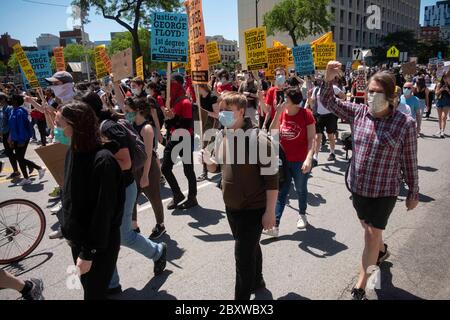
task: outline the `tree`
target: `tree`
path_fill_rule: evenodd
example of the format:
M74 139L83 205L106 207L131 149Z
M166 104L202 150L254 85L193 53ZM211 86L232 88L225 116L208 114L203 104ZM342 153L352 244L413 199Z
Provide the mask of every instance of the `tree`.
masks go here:
M6 75L7 73L7 67L3 61L0 61L0 75Z
M305 0L283 0L283 1L274 6L272 10L264 15L264 26L266 26L268 35L274 36L276 32L287 32L292 39L294 47L298 45L298 42L310 36L317 35L329 31L332 18L332 15L326 10L330 0L317 0L313 1Z
M16 57L15 53L13 53L9 59L7 65L7 66L12 73L17 74L19 71L19 64Z
M105 18L115 21L129 32L130 32L133 42L134 51L137 56L142 56L143 49L139 39L139 28L141 27L149 29L150 24L150 20L153 12L162 11L166 11L170 12L181 7L181 4L179 0L74 0L71 4L78 6L83 12L87 12L91 9L95 10ZM84 16L83 18L85 23L89 22Z

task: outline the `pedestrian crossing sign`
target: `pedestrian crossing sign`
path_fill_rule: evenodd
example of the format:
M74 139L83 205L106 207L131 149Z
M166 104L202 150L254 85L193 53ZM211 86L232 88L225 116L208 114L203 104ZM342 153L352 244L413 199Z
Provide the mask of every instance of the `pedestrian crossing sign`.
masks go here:
M398 58L400 54L400 51L394 46L392 46L387 52L387 58Z

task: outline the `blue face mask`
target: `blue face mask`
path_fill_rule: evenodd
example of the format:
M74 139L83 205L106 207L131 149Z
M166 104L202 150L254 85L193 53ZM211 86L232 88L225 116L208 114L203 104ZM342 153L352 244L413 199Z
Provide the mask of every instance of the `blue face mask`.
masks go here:
M404 91L404 93L405 97L409 98L412 94L412 90L408 88L409 89L405 88Z
M134 123L136 116L137 113L135 112L127 112L125 116L127 121L132 124L133 123Z
M64 145L70 146L71 144L71 138L64 135L64 129L57 127L54 130L54 136L56 141Z
M280 75L276 77L276 83L279 85L283 85L286 81L286 80L285 76L281 75Z
M235 116L233 111L223 111L219 113L219 120L222 125L226 128L231 128L236 122Z

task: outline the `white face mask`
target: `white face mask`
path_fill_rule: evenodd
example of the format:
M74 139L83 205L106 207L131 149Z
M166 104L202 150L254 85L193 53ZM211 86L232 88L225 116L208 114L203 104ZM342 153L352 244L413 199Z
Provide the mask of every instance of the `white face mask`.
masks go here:
M142 90L138 88L134 89L131 89L133 95L138 96L142 93Z
M55 94L55 96L62 100L63 103L66 103L72 100L74 95L75 95L74 88L74 84L72 83L67 83L62 85L52 86L50 87L53 91Z
M374 92L376 93L369 93L368 96L368 100L369 112L373 115L377 114L387 109L389 105L389 103L386 99L386 97L384 93L380 93Z

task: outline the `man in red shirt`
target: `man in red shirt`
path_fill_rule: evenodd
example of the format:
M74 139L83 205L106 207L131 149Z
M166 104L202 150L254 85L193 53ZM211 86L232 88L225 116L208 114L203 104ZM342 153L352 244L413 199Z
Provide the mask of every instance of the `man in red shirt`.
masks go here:
M268 128L272 122L275 115L275 109L280 102L282 102L284 95L283 91L286 87L286 70L283 68L277 68L275 72L276 73L275 80L275 86L270 88L267 92L266 97L265 106L260 109L265 110L265 118L263 128Z

